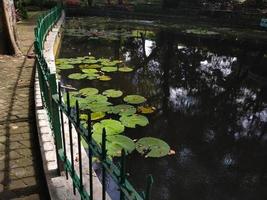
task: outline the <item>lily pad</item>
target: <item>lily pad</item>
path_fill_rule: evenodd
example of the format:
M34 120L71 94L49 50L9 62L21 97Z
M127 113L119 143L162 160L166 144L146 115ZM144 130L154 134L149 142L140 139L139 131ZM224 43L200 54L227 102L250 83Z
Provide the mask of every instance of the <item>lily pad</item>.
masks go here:
M56 68L61 70L72 69L74 68L74 66L69 64L59 64L61 65L57 65Z
M74 73L72 74L71 74L67 77L70 79L79 80L84 79L88 76L85 74L78 73Z
M69 92L70 106L70 107L74 107L76 104L76 100L79 100L79 97L77 97L78 93L79 92ZM63 98L63 100L67 106L67 93L64 93Z
M121 156L121 152L123 148L124 149L126 154L130 154L131 152L135 150L135 144L133 140L123 135L110 135L112 136L107 136L106 145L107 150L107 154L112 157ZM102 135L100 134L93 134L92 136L95 141L99 144L102 144Z
M91 120L94 121L101 119L105 117L105 113L103 112L93 112L95 113L91 113ZM86 121L87 123L88 119L88 115L86 114L82 114L81 113L80 118L82 121Z
M94 59L85 59L87 60L83 60L82 63L87 64L94 64L98 63L98 61Z
M98 70L94 69L82 69L82 72L88 74L93 74L98 73Z
M116 63L111 61L103 61L100 63L104 66L112 66L112 67L116 65Z
M123 100L128 103L133 104L140 104L145 102L146 100L146 98L142 96L138 95L129 95L127 96L123 99Z
M164 141L156 138L150 137L144 137L137 141L136 146L136 150L143 155L145 155L145 157L152 157L156 158L161 157L168 155L168 154L170 150L170 146Z
M125 131L123 130L125 129L121 122L116 120L110 119L104 119L106 120L102 120L98 123L95 123L93 126L93 133L96 134L101 134L101 136L104 128L105 128L107 136L108 135L117 135Z
M98 89L94 88L84 88L80 90L79 89L79 93L84 96L89 96L98 94L99 90L98 92Z
M110 81L112 78L110 76L102 75L103 76L99 76L98 79L101 81Z
M156 108L154 107L144 106L140 106L137 108L138 112L139 112L143 114L150 114L155 112Z
M119 105L113 106L110 111L109 113L112 114L127 115L132 115L136 113L136 108L134 106L125 104L121 104Z
M116 67L103 67L102 66L101 71L106 72L115 72L119 69Z
M129 116L125 115L124 114L121 118L120 116L120 120L124 126L130 128L134 128L138 125L143 127L149 124L149 122L147 118L148 117L146 117L142 115L134 114Z
M127 67L122 67L118 68L118 71L123 72L132 72L133 70L133 68Z
M123 94L123 92L119 90L111 89L107 89L109 90L105 90L102 94L108 97L113 98L117 98L122 96Z

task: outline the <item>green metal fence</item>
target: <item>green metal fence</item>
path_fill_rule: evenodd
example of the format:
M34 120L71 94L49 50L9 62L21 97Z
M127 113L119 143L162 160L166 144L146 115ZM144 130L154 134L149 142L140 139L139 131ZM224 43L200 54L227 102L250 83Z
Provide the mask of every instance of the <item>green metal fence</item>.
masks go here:
M73 192L75 195L77 189L82 199L91 200L106 199L106 179L108 174L117 185L120 192L120 200L149 200L150 196L153 179L150 174L147 178L147 186L144 192L139 194L129 182L126 177L126 169L125 171L126 161L125 152L123 149L121 153L120 163L116 165L107 155L106 144L106 132L104 128L103 133L101 146L94 141L92 137L92 123L90 117L90 113L86 128L81 125L79 117L79 103L77 100L75 109L70 107L70 96L67 91L67 102L63 102L60 83L57 83L56 74L51 72L43 55L43 45L48 32L50 31L61 16L62 10L62 6L57 6L44 14L39 18L35 32L35 42L36 64L38 72L39 82L43 104L47 111L51 127L54 135L57 155L58 172L65 170L67 179L71 177L73 184ZM102 197L93 197L93 166L92 157L97 157L100 161L102 172ZM83 163L81 149L81 142L82 138L88 144L88 154L89 178L89 188L85 188L84 184L83 169L82 165ZM78 150L79 170L75 169L74 165L73 128L75 129L78 137ZM63 117L64 113L68 121L68 133L65 129ZM70 149L66 149L66 140L67 132L69 135Z

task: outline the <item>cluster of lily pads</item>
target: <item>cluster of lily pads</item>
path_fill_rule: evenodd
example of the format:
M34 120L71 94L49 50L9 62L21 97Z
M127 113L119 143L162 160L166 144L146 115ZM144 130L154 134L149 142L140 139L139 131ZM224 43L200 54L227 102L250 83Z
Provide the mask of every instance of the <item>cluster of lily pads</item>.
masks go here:
M69 79L80 80L84 79L93 80L97 79L103 81L107 81L111 80L111 77L105 73L118 72L116 71L123 72L129 72L133 71L133 68L125 66L121 60L112 60L103 58L97 59L95 57L91 56L83 56L85 57L69 58L64 58L58 59L56 60L57 70L59 71L61 70L74 69L77 64L82 72L70 74L68 77Z
M144 103L148 100L140 95L124 95L121 90L109 89L101 92L96 88L89 87L74 91L69 92L69 101L70 107L75 107L78 100L79 105L81 125L87 128L88 115L90 112L90 118L93 124L92 129L92 136L97 143L101 145L103 129L105 129L107 137L107 141L106 145L107 149L107 154L111 157L120 156L122 148L128 154L136 150L146 157L161 157L167 155L170 151L169 145L160 139L149 137L145 137L140 139L136 142L123 134L126 128L134 128L147 126L149 123L148 117L146 115L154 112L156 108L147 105ZM68 78L78 80L86 79L93 80L97 79L103 81L111 80L111 77L106 74L118 71L121 72L131 72L133 69L124 65L122 61L105 59L102 58L98 59L92 56L85 56L76 58L60 59L56 60L57 69L63 70L72 69L78 65L81 70L81 73L74 73L69 75ZM67 101L67 96L65 92L63 100L66 104ZM121 103L115 105L113 104L114 100Z

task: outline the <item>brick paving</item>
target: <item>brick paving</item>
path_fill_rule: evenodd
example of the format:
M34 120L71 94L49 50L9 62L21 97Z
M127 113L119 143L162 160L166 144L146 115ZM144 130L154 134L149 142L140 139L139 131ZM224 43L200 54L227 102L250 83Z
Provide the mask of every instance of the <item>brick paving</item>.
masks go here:
M39 149L38 138L35 121L34 106L33 80L34 76L34 59L30 59L25 56L16 57L0 55L0 200L17 199L33 200L36 199L49 199L47 188L43 173L40 150ZM33 30L34 30L36 15L31 15L31 19L18 24L19 40L21 49L24 55L26 55L32 51L32 46L34 38Z

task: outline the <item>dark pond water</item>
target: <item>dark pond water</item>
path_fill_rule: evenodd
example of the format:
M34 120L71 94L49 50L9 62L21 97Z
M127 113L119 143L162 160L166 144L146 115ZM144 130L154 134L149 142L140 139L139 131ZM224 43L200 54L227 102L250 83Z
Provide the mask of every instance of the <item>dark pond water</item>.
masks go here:
M167 142L177 154L157 159L145 158L136 152L127 157L127 170L129 174L129 179L138 191L145 189L146 175L153 174L154 182L151 200L267 200L267 132L267 94L266 63L266 56L264 51L251 51L247 48L239 48L232 46L213 43L190 42L178 37L175 31L163 28L157 29L153 27L153 33L148 31L146 35L142 38L125 37L119 34L112 35L113 31L117 33L136 29L137 25L132 25L125 29L125 24L121 29L120 24L115 26L104 26L100 23L96 25L91 23L81 27L88 30L93 25L93 31L106 29L114 39L89 39L89 37L82 37L64 36L60 57L70 57L85 56L89 53L99 58L120 59L136 69L129 74L115 73L111 74L112 80L107 82L93 81L72 81L66 76L74 71L62 71L61 76L62 82L75 88L96 87L102 90L113 88L120 89L126 94L139 94L145 96L148 100L148 104L157 108L156 112L149 116L150 123L146 128L127 129L126 134L134 139L146 136L157 137ZM140 21L143 30L151 30L150 22ZM67 24L67 27L72 25L77 28L78 24Z

